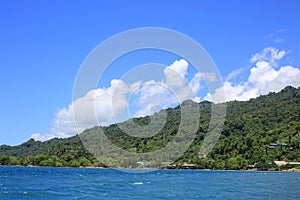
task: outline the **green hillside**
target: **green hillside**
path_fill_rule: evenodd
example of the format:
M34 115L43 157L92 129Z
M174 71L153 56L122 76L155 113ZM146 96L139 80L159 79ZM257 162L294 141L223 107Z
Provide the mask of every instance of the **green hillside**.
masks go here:
M261 168L276 167L272 164L274 160L296 161L300 161L300 88L297 89L289 86L278 93L273 93L243 102L235 101L226 103L227 112L225 123L220 137L217 143L212 150L207 156L203 157L200 149L208 129L210 120L211 110L212 103L206 101L199 103L200 114L198 131L192 144L184 154L182 155L173 163L178 167L186 163L194 164L198 168L221 169L247 169L249 165L256 163L256 167ZM113 152L116 156L112 158L107 158L104 152L99 151L100 148L105 150L106 146L98 147L103 144L97 137L102 130L113 144L131 153L150 153L162 148L175 138L178 131L181 118L181 106L164 110L166 113L166 123L160 131L154 136L147 138L134 137L124 133L120 128L120 124L127 127L129 123L116 124L105 127L95 127L86 130L79 135L64 139L53 139L48 141L42 142L30 140L20 145L12 147L5 145L0 146L0 165L31 165L54 166L71 166L75 167L84 166L102 165L99 163L107 163L115 167L138 167L138 158L134 157L118 157L118 152ZM150 117L136 118L129 121L141 125L146 125L150 123ZM82 139L84 144L88 144L88 152L81 140ZM174 146L174 151L181 146ZM89 151L97 153L93 156ZM219 104L215 106L220 106L225 104ZM156 117L158 113L151 117Z

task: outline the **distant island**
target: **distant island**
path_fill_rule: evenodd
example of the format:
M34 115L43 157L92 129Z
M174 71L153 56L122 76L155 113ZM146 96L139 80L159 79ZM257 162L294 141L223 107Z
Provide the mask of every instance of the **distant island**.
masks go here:
M189 149L174 162L169 164L164 168L175 169L209 169L232 170L285 170L292 169L297 172L300 168L300 89L289 86L277 93L272 93L247 101L234 101L226 103L227 109L227 113L225 123L219 139L217 143L209 154L205 156L201 156L200 148L209 126L212 103L207 101L199 102L199 108L201 114L199 120L200 124L195 138ZM122 158L121 164L108 166L100 159L95 158L85 147L80 139L80 135L78 135L64 139L55 138L44 142L36 141L32 139L18 146L14 146L4 145L0 146L0 165L44 166L63 167L111 167L140 168L147 167L147 163L141 161L131 160L131 158ZM167 122L161 131L153 137L147 138L141 138L133 137L123 133L116 124L101 128L112 142L127 151L139 153L152 152L165 146L169 141L173 139L178 129L178 125L180 121L180 106L176 106L178 107L166 109L167 117ZM131 119L138 124L145 124L149 123L150 116L146 117ZM84 131L82 134L86 134L97 133L101 127L94 127Z

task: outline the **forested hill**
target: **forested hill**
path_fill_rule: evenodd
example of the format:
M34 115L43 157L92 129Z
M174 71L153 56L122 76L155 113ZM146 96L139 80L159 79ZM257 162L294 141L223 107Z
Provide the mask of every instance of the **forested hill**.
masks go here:
M226 103L227 109L227 113L224 127L220 137L213 149L206 157L200 157L201 153L199 151L208 128L212 103L205 101L199 104L200 113L201 113L199 120L200 124L194 141L187 151L178 159L173 163L178 167L186 163L194 164L198 168L223 169L245 169L250 165L256 164L257 167L275 167L272 163L276 160L295 161L300 161L300 88L297 89L289 86L278 93L273 93L243 102L235 101ZM105 162L106 157L99 157L100 162L85 149L78 135L70 138L62 139L54 139L43 142L35 141L32 139L18 146L13 146L4 145L0 146L0 165L31 165L54 166L92 166L96 163ZM174 138L177 132L180 121L180 106L173 108L166 109L167 117L167 122L161 131L154 136L145 139L131 136L124 134L117 124L101 128L112 142L116 145L130 152L140 153L153 152L163 147ZM136 160L128 158L123 162L114 167L138 167ZM150 117L139 118L132 119L132 121L141 125L150 123ZM98 133L101 127L96 127L85 130L81 135L92 135Z

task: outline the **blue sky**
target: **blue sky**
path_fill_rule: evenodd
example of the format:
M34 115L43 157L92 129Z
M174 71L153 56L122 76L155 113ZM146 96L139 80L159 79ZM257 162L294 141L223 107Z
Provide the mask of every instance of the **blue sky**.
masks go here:
M105 1L12 1L1 1L0 12L0 52L1 64L0 71L1 77L0 82L1 96L0 100L1 114L0 144L16 145L28 140L34 133L37 139L46 136L68 136L72 134L72 130L63 130L64 116L70 113L69 107L72 103L72 95L74 82L81 64L89 53L100 43L109 37L120 32L135 28L148 27L161 27L176 30L192 38L204 47L216 64L226 85L225 90L229 100L235 99L244 100L266 93L270 90L277 91L286 84L291 84L297 86L298 71L300 66L300 15L298 10L300 6L298 1L196 1ZM99 88L105 88L104 92L111 87L111 79L119 80L123 74L133 66L151 62L160 63L171 68L181 67L185 68L185 62L180 57L163 52L148 51L117 60L99 84ZM204 94L200 99L209 99L219 94ZM63 131L60 135L55 135L55 131ZM165 107L174 102L164 102ZM191 74L188 82L194 78ZM144 101L145 105L137 105L146 107L147 101ZM268 87L263 85L274 85L274 87ZM143 95L141 90L137 95ZM290 82L286 81L288 76Z

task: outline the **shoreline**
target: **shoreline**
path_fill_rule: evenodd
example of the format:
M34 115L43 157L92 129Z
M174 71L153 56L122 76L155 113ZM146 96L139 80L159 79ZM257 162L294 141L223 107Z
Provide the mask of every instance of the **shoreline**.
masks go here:
M149 168L131 168L111 167L98 167L94 166L80 167L65 167L45 166L40 166L30 165L26 166L20 165L0 165L0 167L26 167L31 168L29 167L36 168L34 167L47 168L65 168L84 169L112 169L126 171L132 171L136 170L145 171L166 170L171 171L214 171L225 171L229 172L231 171L250 172L298 172L299 174L300 170L300 169L296 168L287 169L283 170L242 170L236 169L238 170L217 169L169 169Z

